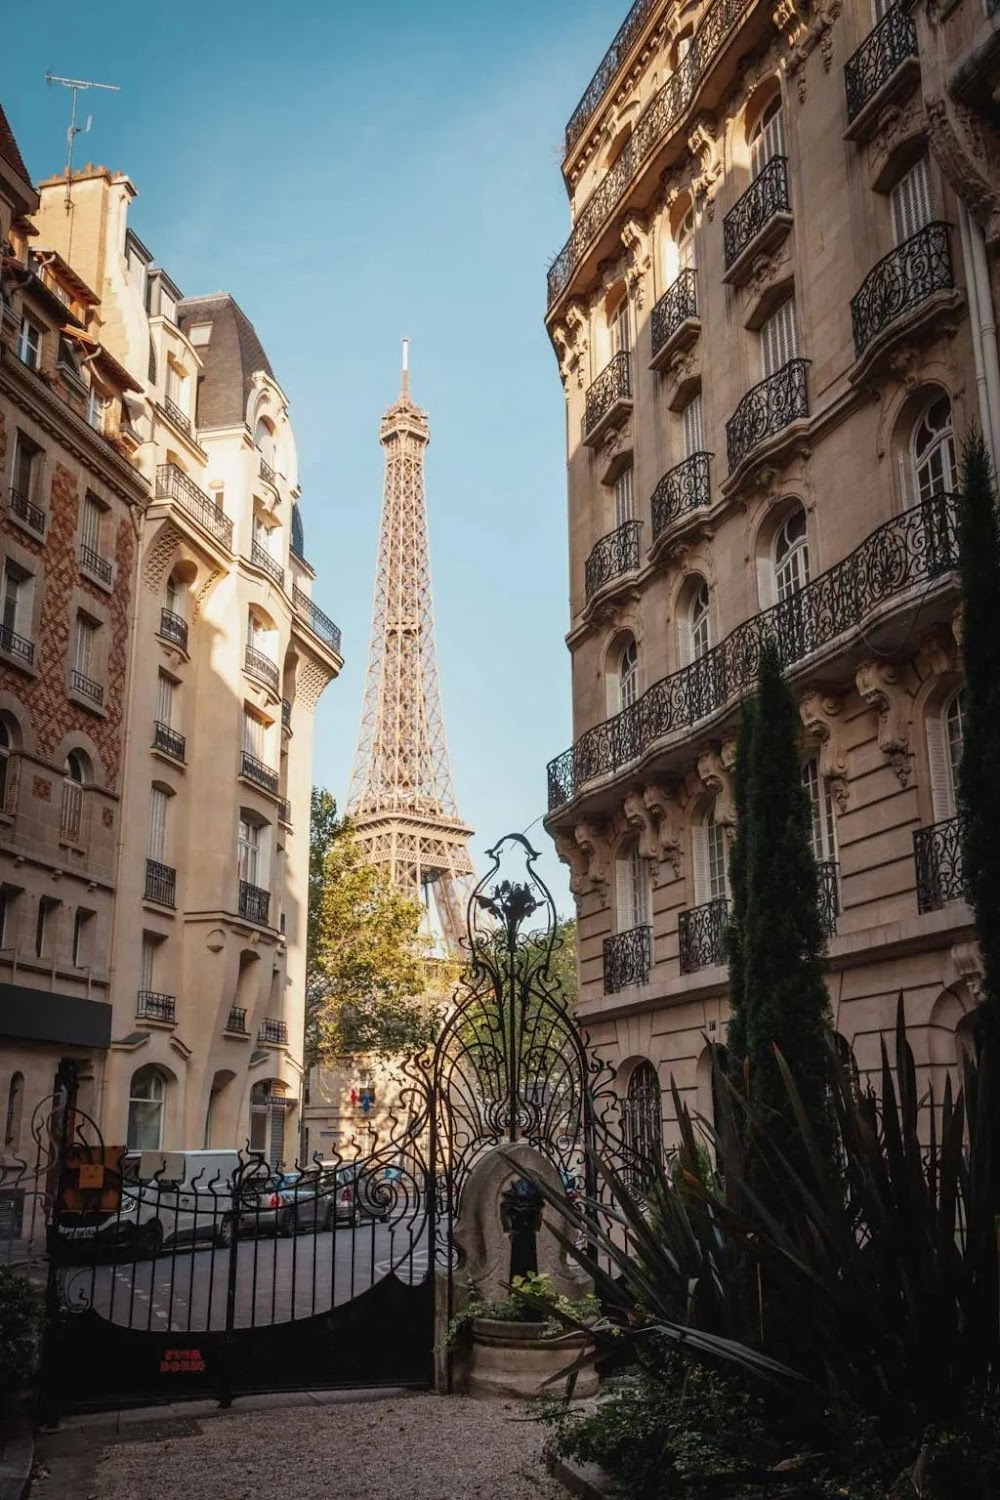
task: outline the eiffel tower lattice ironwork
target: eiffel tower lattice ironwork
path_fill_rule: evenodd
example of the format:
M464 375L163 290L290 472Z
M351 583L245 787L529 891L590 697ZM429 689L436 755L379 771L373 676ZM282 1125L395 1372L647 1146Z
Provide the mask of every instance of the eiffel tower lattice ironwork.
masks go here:
M358 741L347 806L360 841L374 862L387 865L398 888L435 906L441 936L450 954L459 955L473 868L468 845L472 830L460 820L454 792L441 708L434 636L423 456L430 437L427 414L414 404L409 392L408 341L403 341L402 392L381 418L380 441L385 451L385 475L367 677Z

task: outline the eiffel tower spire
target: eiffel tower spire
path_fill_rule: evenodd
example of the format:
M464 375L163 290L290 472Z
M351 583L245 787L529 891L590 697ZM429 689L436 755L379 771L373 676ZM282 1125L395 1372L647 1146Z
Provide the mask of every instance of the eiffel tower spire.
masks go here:
M460 820L454 793L442 715L434 639L424 480L424 453L430 437L427 415L410 399L407 339L403 341L401 394L382 416L379 439L385 451L385 474L367 679L347 810L355 820L357 837L375 862L388 865L395 884L407 894L435 901L443 941L456 956L464 927L468 882L473 870L468 844L472 831Z

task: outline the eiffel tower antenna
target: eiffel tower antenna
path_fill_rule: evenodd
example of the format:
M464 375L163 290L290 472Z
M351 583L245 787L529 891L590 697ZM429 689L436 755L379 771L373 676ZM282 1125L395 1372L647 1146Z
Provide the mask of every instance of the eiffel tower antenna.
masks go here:
M450 953L458 957L473 866L468 846L472 831L460 819L455 798L442 715L434 638L423 456L430 437L427 415L410 399L409 339L402 339L401 394L382 416L379 439L385 451L385 473L367 678L347 811L355 819L356 835L374 862L387 865L399 890L435 906L442 940Z

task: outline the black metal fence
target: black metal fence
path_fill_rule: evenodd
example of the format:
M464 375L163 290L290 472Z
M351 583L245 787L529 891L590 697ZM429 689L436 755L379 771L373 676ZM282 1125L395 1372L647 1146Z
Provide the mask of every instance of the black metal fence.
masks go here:
M845 81L848 122L852 122L895 72L910 58L918 58L918 47L914 19L902 3L893 4L845 65Z
M659 353L685 322L697 318L698 314L696 271L692 266L682 270L668 289L653 307L650 319L653 356Z
M740 402L726 426L728 466L731 474L748 454L764 440L777 434L794 421L809 416L807 372L810 361L798 357L788 362L749 390Z
M614 994L630 986L643 984L648 981L652 962L652 928L648 925L641 925L605 938L603 945L603 963L604 993Z
M585 409L582 424L584 438L593 432L600 422L618 403L632 399L631 354L625 351L618 351L588 388L585 400Z
M939 909L950 901L968 899L965 883L959 819L952 818L915 831L913 835L918 907L921 913Z
M778 212L790 212L787 167L787 158L775 155L766 164L724 219L723 228L725 266L727 270Z
M651 497L652 532L654 540L681 515L709 505L711 497L710 478L710 463L712 455L706 452L698 452L691 455L662 476Z
M640 560L640 537L642 522L638 520L629 520L598 541L587 558L585 565L585 595L588 602L607 583L615 578L638 571Z
M680 973L690 973L711 966L725 964L728 956L729 901L726 897L719 897L692 908L680 912L678 921Z
M876 336L898 317L922 304L936 292L954 288L954 279L948 237L949 226L941 221L926 225L879 260L866 277L851 303L852 326L856 356L860 356Z

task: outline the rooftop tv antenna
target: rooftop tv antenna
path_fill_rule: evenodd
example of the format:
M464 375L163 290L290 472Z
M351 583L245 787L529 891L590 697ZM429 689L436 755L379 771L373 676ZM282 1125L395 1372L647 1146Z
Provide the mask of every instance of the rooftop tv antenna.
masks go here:
M78 134L90 132L92 124L92 116L88 114L86 125L77 125L77 110L78 94L81 90L96 89L119 92L120 86L86 80L82 80L54 75L50 71L46 73L46 83L57 84L70 89L72 97L70 122L67 131L66 197L65 204L67 214L71 208L71 193L72 167L75 139Z

